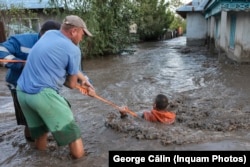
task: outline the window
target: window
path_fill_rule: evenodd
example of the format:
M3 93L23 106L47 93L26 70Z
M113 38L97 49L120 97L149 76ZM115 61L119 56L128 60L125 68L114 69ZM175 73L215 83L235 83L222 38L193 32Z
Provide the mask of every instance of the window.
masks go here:
M22 18L22 23L27 27L28 27L33 30L37 32L38 32L40 28L39 25L39 19L37 18L24 18L23 20Z
M11 21L10 23L5 25L6 27L5 26L6 31L6 35L7 37L15 34L30 33L34 33L39 32L40 26L39 19L35 18L29 19L31 18L23 18L19 20L15 19L11 19Z
M234 49L235 45L235 38L236 24L236 16L235 15L231 15L230 20L231 18L230 27L230 39L229 43L230 41L229 46L230 48Z
M215 33L215 38L217 39L219 36L219 20L217 18L215 21L216 26Z

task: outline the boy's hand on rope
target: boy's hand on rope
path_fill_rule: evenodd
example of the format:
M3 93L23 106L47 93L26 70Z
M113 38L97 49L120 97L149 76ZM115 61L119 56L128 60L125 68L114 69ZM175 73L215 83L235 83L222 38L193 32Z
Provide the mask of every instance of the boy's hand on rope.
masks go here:
M127 117L127 112L128 114L127 110L129 110L127 106L121 106L123 107L119 107L119 111L121 116L119 117L123 118Z
M126 106L123 106L118 108L121 115L121 118L123 118L127 116L127 114L129 114L135 117L137 117L137 114L132 111Z

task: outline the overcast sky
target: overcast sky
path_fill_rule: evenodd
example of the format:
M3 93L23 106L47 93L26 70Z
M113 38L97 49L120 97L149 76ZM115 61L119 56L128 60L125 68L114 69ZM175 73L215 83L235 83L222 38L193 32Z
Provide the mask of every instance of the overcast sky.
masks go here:
M187 3L191 2L193 0L182 0L182 2L186 4Z

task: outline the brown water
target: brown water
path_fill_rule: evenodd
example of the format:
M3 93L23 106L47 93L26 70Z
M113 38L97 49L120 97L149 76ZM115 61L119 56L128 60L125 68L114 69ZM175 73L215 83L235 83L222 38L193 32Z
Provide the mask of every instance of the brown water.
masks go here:
M34 149L33 143L27 143L23 136L23 126L17 126L14 115L12 99L10 93L5 85L4 80L6 69L0 68L0 162L0 166L75 166L108 167L108 151L113 150L250 150L250 134L249 130L250 110L250 89L249 85L250 79L250 65L239 65L226 62L219 62L217 56L208 54L205 48L199 47L186 48L185 43L185 36L160 42L152 42L135 45L132 49L137 51L133 54L125 54L88 60L84 61L84 69L92 80L98 94L120 106L125 104L132 110L139 114L152 108L153 98L159 93L165 94L169 97L170 103L169 110L176 112L177 118L173 125L165 125L147 122L130 116L125 119L120 119L118 110L96 99L82 95L76 90L63 89L62 93L70 102L76 119L82 131L82 138L88 155L78 160L72 160L68 155L69 151L67 146L63 147L57 147L51 135L47 151L38 151Z

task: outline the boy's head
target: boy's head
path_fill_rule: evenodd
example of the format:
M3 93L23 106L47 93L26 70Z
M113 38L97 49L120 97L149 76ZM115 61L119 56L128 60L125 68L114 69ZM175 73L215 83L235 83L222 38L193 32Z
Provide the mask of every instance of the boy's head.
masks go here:
M165 95L161 94L158 94L155 99L154 104L154 109L159 110L165 110L167 108L168 104L168 99Z
M49 20L44 23L43 24L40 30L39 35L42 36L46 31L51 30L59 30L61 26L61 24L57 22L52 20Z

